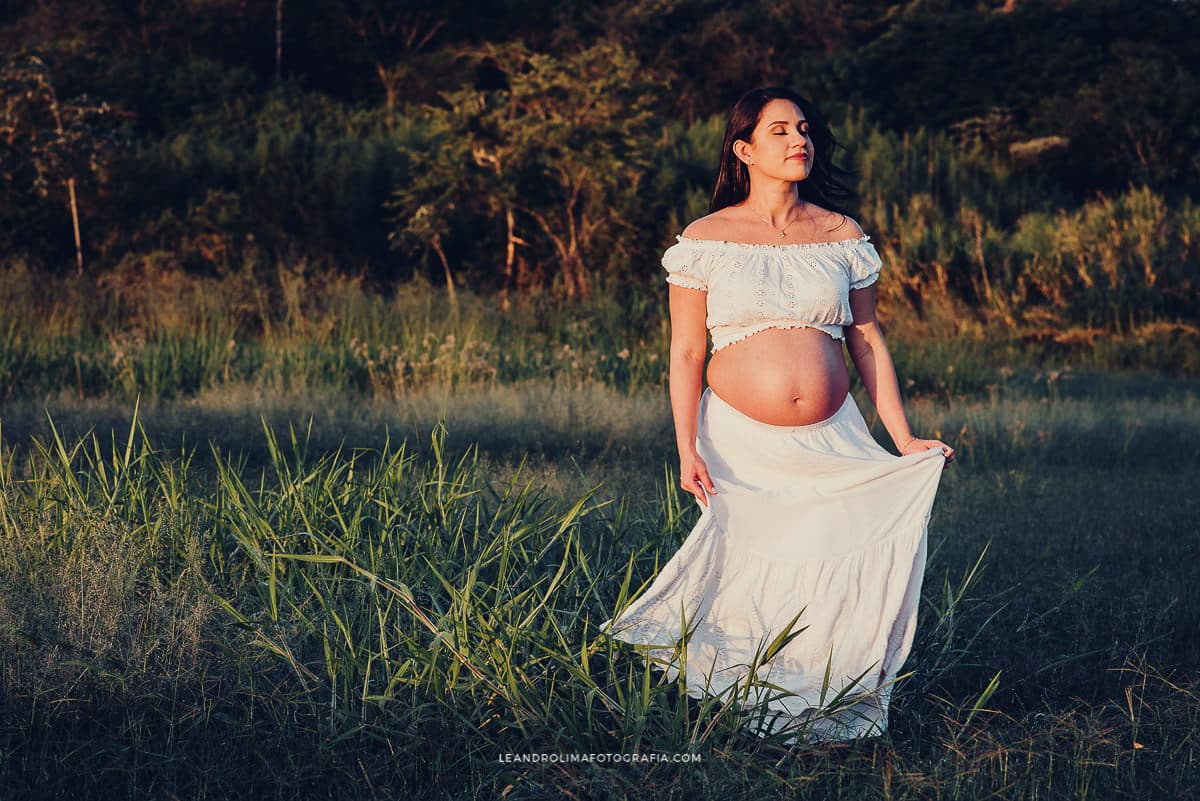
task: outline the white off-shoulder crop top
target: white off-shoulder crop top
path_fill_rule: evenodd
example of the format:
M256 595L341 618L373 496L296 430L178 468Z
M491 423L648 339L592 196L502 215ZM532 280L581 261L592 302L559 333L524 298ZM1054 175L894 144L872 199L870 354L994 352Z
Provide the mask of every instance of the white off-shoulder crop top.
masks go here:
M859 238L821 243L766 245L677 237L678 241L664 252L662 262L669 283L707 292L707 323L714 352L768 328L812 327L836 339L844 339L843 326L853 323L848 291L872 285L878 277L882 261L866 235Z

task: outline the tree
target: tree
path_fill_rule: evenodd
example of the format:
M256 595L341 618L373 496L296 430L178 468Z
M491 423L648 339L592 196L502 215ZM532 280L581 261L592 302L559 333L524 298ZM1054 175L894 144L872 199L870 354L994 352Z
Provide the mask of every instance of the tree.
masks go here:
M385 106L390 113L394 108L405 82L411 79L409 64L403 62L399 65L389 64L389 54L396 51L409 55L423 50L431 43L446 24L448 14L454 11L466 12L461 9L447 9L446 4L431 5L401 2L397 0L339 0L344 23L354 36L366 57L370 62L385 92Z
M430 148L413 168L413 182L396 190L395 205L399 237L419 240L426 220L455 210L479 218L493 230L504 229L503 260L492 258L503 277L504 290L521 283L519 247L529 249L544 268L551 263L559 268L559 287L570 300L588 297L599 262L626 249L622 245L638 227L621 213L638 194L649 161L655 89L636 60L620 46L602 44L558 58L511 44L481 52L481 63L500 73L505 87L493 90L466 88L443 95L447 108L428 109L435 132ZM441 241L429 230L424 240L450 270ZM438 232L451 224L446 218Z
M84 180L104 184L110 157L120 144L119 134L106 123L112 112L107 103L82 96L63 102L58 99L49 69L39 58L31 56L22 61L6 64L0 73L0 178L21 188L27 187L43 198L50 196L55 188L65 187L73 228L78 272L82 273L84 268L77 185Z

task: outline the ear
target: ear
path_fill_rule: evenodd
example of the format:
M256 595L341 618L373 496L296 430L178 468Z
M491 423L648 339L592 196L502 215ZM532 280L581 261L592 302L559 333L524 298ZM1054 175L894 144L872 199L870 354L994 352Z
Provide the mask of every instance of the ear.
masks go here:
M735 156L745 164L749 165L752 161L749 143L744 140L738 140L734 141L732 149Z

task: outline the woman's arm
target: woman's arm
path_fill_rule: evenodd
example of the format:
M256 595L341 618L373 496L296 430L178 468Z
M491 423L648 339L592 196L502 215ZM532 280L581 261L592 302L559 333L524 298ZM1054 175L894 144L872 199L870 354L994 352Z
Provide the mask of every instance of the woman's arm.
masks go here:
M954 450L939 440L916 439L911 432L903 406L894 366L875 315L875 286L871 285L863 289L851 290L849 294L854 323L846 328L846 340L848 349L865 387L888 432L900 453L904 455L932 448L941 448L945 454L947 463L953 461Z
M678 450L680 458L680 486L695 496L701 504L707 506L707 495L716 493L705 464L696 451L695 442L697 432L699 403L703 384L703 373L707 343L706 314L707 292L673 285L669 285L669 303L671 323L671 337L669 371L669 390Z

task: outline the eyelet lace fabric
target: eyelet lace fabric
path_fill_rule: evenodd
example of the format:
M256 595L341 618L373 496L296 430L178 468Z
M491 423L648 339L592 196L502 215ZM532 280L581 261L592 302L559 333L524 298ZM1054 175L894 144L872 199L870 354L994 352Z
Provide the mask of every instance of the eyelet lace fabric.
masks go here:
M872 285L878 278L882 260L866 235L836 242L768 245L692 239L681 236L663 253L662 262L668 283L707 292L707 326L712 338L714 352L768 328L813 327L836 339L844 339L843 326L854 323L848 292Z
M672 681L683 674L688 694L698 698L748 690L748 700L772 720L758 734L803 726L807 736L816 740L849 739L885 730L891 687L912 646L926 555L927 528L944 460L938 448L897 458L876 443L851 396L831 418L806 426L774 426L749 418L706 389L701 398L697 445L717 488L685 541L640 596L600 626L615 638L638 646ZM767 647L798 613L798 635L769 660L761 659ZM829 701L845 690L852 696L849 707L830 709Z

